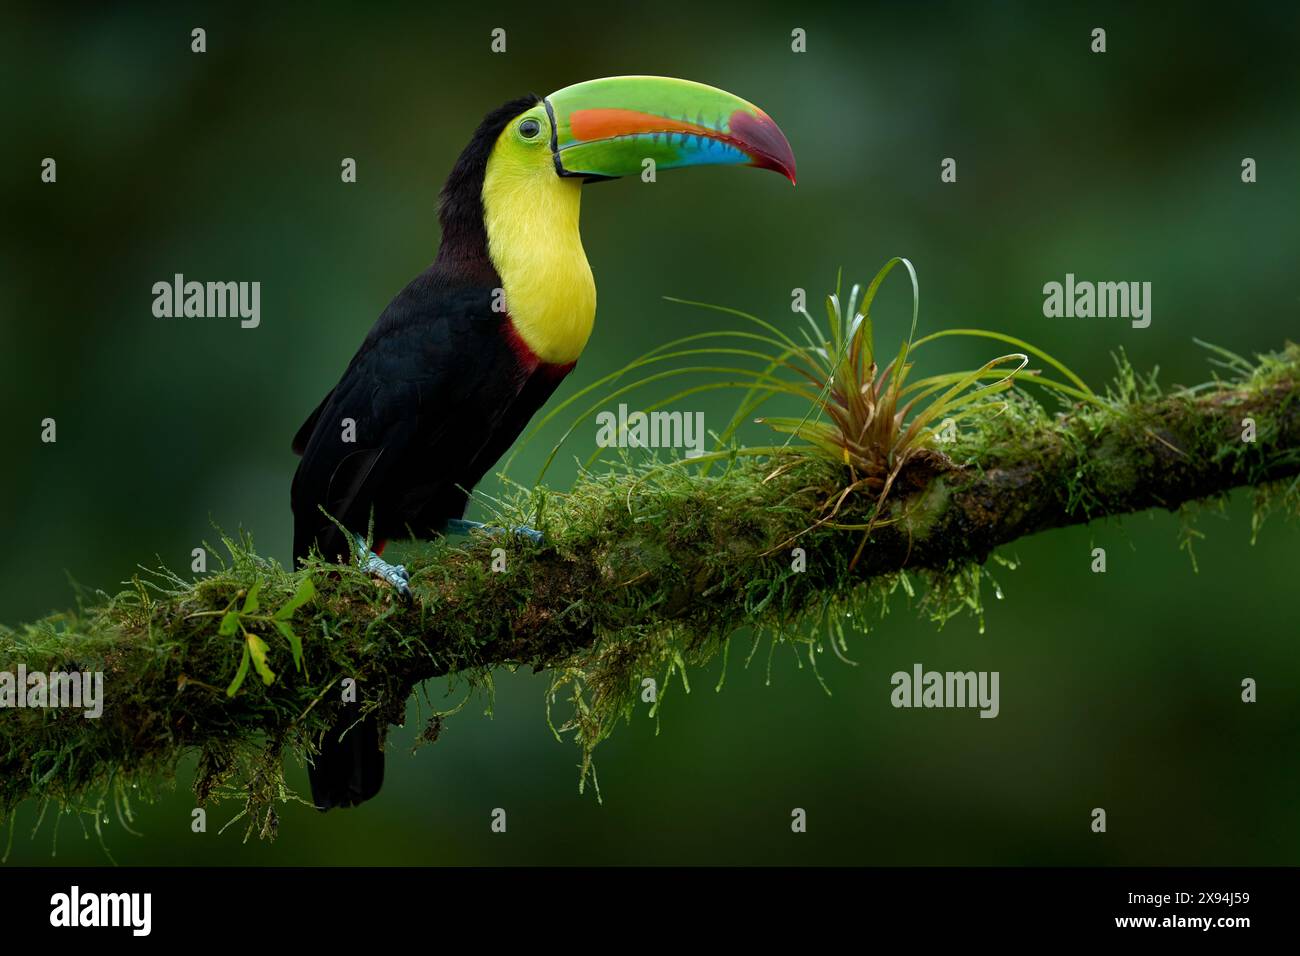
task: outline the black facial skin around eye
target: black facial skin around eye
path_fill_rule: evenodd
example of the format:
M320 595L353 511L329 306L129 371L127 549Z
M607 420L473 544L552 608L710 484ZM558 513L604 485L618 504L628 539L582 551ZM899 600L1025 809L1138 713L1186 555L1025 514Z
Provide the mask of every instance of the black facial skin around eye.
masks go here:
M522 136L526 138L534 138L540 131L540 125L538 121L534 119L526 119L520 125L519 130Z

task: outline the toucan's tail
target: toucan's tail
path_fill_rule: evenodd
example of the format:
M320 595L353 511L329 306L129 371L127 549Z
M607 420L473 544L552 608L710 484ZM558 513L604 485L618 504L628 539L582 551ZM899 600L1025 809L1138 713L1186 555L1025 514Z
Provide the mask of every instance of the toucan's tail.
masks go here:
M321 748L308 770L313 803L321 812L338 807L352 807L374 797L382 787L384 767L380 719L373 712L358 720L354 708L346 708L322 739ZM334 480L340 466L328 464L333 473L322 488L312 470L324 463L306 454L292 481L291 499L294 515L293 568L315 548L328 560L347 561L352 549L343 532L317 509L315 504ZM293 451L301 456L306 453L318 421L331 400L333 391L324 398L299 430L293 441ZM355 453L347 459L365 464L361 478L368 474L378 454L374 450L365 452L370 458L362 459ZM341 515L347 510L345 506L330 510Z
M346 715L324 736L320 752L308 769L313 801L318 810L324 811L337 807L352 807L374 797L383 783L384 755L380 747L380 719L372 712L357 722L354 715Z

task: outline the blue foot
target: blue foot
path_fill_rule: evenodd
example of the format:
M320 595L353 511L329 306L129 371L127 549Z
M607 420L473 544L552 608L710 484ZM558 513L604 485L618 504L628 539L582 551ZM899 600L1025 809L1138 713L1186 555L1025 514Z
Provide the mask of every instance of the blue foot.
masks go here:
M539 544L543 541L542 533L534 529L524 526L516 526L509 529L487 525L481 522L463 519L449 519L444 526L444 533L451 534L467 535L475 531L481 531L492 535L508 533L514 534Z
M391 564L385 561L379 556L369 549L364 538L358 536L357 541L360 554L359 565L366 572L377 575L387 582L400 594L404 597L410 597L409 582L409 575L404 566Z

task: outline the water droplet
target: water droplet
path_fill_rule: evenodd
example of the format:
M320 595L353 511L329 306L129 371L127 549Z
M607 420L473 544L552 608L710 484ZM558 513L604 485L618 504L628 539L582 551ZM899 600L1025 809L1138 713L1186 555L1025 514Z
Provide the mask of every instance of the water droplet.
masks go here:
M996 599L1001 600L1003 599L1003 593L999 587L995 585L995 595Z

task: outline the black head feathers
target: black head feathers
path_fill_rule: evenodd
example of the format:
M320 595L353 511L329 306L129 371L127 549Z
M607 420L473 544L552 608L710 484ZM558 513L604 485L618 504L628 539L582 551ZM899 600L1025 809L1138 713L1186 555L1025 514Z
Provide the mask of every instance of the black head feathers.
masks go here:
M438 256L439 261L487 259L487 240L481 196L488 158L500 134L513 118L537 105L542 98L530 94L510 101L487 114L460 155L441 191L439 214L442 227L442 241Z

